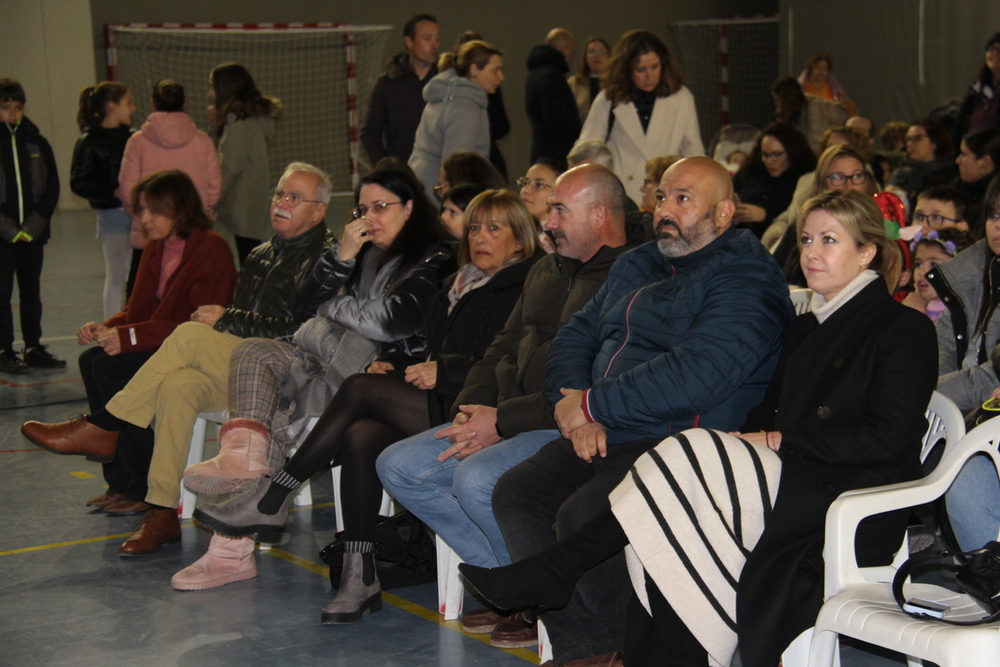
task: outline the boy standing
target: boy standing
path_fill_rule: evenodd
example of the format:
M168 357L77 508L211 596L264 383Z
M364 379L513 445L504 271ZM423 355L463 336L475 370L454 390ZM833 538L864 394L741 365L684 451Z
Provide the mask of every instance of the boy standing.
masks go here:
M22 85L10 78L0 78L0 371L8 373L26 373L30 367L49 368L65 367L66 362L51 355L40 342L42 311L40 284L44 246L50 235L50 219L58 202L60 186L52 150L35 125L23 115L26 98ZM25 345L23 361L13 350L14 328L11 300L15 275L18 281L21 329Z

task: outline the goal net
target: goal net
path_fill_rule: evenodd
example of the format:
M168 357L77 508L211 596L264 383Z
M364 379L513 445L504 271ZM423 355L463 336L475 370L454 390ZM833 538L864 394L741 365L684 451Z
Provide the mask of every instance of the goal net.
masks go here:
M383 51L390 26L367 26L324 24L302 25L189 25L114 24L106 26L110 79L122 82L133 92L139 121L152 111L150 98L153 85L160 79L171 78L184 85L190 115L199 127L208 131L208 77L213 67L226 62L239 62L251 72L259 89L266 95L281 99L283 110L268 152L273 183L291 161L305 161L330 173L336 194L352 191L363 153L358 145L358 130L366 111L369 91L384 64Z
M721 127L732 124L748 124L762 127L774 120L774 106L770 96L770 87L779 74L778 56L779 24L777 18L742 19L675 22L669 25L670 44L684 74L685 84L695 96L700 127L707 148Z

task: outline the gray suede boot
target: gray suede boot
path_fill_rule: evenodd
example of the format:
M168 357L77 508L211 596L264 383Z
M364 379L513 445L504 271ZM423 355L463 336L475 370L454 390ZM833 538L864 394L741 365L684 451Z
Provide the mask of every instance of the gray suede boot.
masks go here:
M295 494L290 493L285 496L283 501L275 514L265 514L259 510L258 505L271 485L271 475L261 475L252 486L245 492L220 503L202 504L194 511L193 520L227 537L255 537L256 541L266 543L277 543L285 529L288 513L288 507Z
M358 622L363 615L380 611L382 606L381 587L374 568L373 553L369 551L365 553L357 553L345 552L341 580L337 595L322 609L321 620L322 624L349 624ZM358 542L348 542L348 549L352 545L368 545L369 550L373 547L372 543ZM366 565L369 571L365 573Z

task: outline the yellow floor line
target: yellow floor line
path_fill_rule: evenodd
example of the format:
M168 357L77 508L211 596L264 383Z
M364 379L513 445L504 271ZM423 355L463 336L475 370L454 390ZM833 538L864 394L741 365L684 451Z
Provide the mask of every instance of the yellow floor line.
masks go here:
M460 621L445 621L440 614L387 592L382 591L383 601L412 614L439 625L462 634L474 640L489 644L489 634L471 634L464 632ZM266 553L308 570L325 578L329 578L329 569L316 563L290 553L280 548L273 548L260 553ZM534 664L539 664L539 657L536 652L521 648L519 649L498 649Z
M28 547L0 552L0 556L10 555L30 552L54 548L77 545L123 538L133 534L130 532L126 533L97 537L38 546Z

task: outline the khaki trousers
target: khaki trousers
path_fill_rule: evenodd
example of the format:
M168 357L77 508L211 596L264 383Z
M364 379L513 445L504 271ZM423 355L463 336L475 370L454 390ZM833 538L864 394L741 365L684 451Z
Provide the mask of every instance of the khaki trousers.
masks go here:
M142 428L148 427L155 420L155 435L153 455L148 475L148 491L145 502L166 507L176 507L179 501L180 479L186 466L193 426L199 412L221 410L227 407L227 390L231 353L243 339L228 333L218 332L206 324L189 322L179 325L124 388L107 403L106 409L116 417Z

